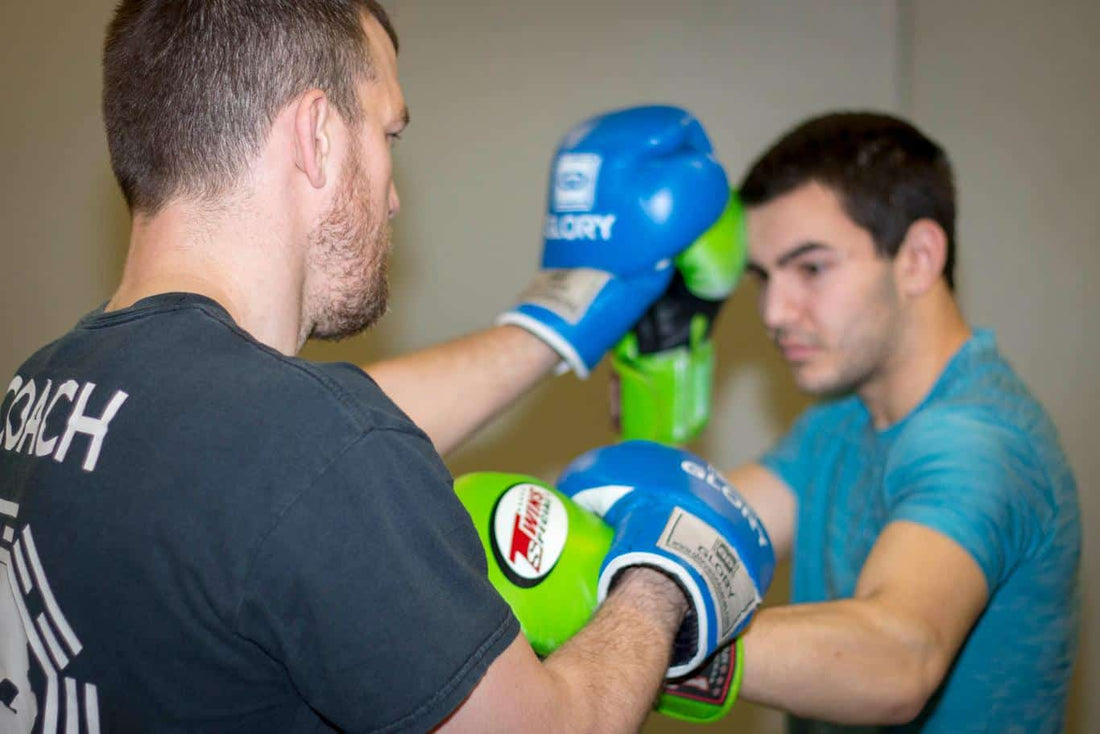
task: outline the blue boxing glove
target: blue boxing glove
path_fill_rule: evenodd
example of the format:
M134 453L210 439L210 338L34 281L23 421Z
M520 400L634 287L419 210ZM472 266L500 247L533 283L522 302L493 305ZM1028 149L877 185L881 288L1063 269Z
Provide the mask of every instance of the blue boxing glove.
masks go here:
M630 441L589 451L570 463L557 482L559 491L600 516L617 531L601 569L598 584L598 597L601 602L607 595L618 573L630 566L651 566L666 572L680 584L689 599L689 611L675 641L669 677L686 675L704 662L709 655L733 639L745 627L770 584L776 563L770 539L755 513L730 484L705 461L686 451L650 441Z
M563 139L552 164L541 271L529 288L520 295L518 304L499 318L498 323L519 325L549 344L578 376L584 378L608 350L625 335L657 297L667 289L673 275L672 258L689 246L720 217L730 196L727 178L700 123L689 113L673 106L635 107L598 116L577 125Z

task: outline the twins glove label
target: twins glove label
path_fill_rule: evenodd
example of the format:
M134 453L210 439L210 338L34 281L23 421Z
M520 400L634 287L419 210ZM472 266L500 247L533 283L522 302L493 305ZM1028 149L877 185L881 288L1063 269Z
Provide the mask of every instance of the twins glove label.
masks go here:
M568 533L568 515L562 502L546 489L535 484L523 483L511 487L501 496L493 510L490 528L493 554L504 575L515 585L525 588L533 587L546 578L561 556Z

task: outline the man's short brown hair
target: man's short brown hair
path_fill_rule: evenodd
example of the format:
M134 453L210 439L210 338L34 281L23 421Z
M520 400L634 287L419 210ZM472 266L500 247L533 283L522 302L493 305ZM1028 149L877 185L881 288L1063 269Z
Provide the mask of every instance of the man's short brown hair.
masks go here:
M912 222L924 218L935 220L944 230L948 241L943 273L948 286L954 288L956 203L952 169L944 149L903 119L873 112L839 112L809 119L788 132L755 162L739 186L739 196L747 207L762 205L811 181L826 185L839 196L850 219L871 233L878 254L894 258Z
M385 10L374 0L121 0L109 26L105 42L103 108L112 167L131 211L153 214L172 198L182 194L212 203L234 183L261 148L280 109L310 87L324 90L341 116L352 126L362 117L355 85L375 73L361 20L372 15L387 32L396 50L399 42Z

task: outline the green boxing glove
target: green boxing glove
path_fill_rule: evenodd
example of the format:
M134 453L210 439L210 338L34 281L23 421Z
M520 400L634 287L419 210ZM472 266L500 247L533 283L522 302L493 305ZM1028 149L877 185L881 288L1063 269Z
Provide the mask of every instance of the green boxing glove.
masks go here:
M715 320L724 301L732 293L744 270L747 254L742 205L734 192L722 214L708 230L675 259L676 272L670 286L612 352L612 419L623 440L645 439L681 445L695 438L709 422L715 355L711 334Z
M597 607L597 581L602 561L612 543L613 531L600 519L536 478L517 474L480 472L461 476L454 481L455 492L471 516L486 553L490 581L512 608L526 637L537 654L546 657L583 627Z
M526 475L480 472L457 477L454 490L470 515L486 552L489 579L512 609L535 653L545 658L586 624L597 607L597 582L601 564L611 545L614 532L599 518L542 481ZM716 721L729 713L739 689L742 669L740 647L736 642L721 650L688 677L667 681L655 707L659 713L682 720L701 723Z

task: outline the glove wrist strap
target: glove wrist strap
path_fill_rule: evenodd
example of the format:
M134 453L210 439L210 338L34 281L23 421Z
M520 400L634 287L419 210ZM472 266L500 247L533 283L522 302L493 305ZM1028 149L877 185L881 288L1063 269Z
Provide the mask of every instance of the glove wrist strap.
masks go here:
M657 712L675 719L696 723L708 723L718 721L728 714L736 700L742 683L744 652L740 639L735 639L731 644L721 649L697 670L683 678L667 682L662 690L655 707Z

